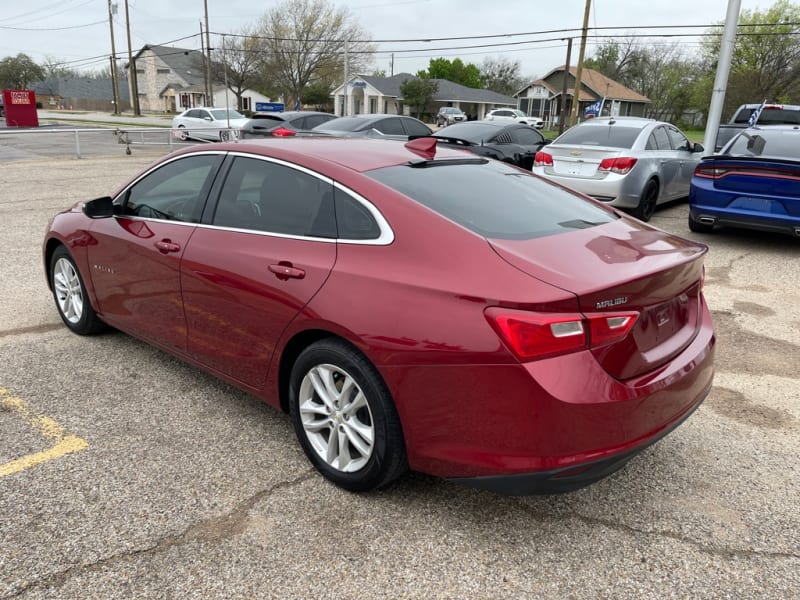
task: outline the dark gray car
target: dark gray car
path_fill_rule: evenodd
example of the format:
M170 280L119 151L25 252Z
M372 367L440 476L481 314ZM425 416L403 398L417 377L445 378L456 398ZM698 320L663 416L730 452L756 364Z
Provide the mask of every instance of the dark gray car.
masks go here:
M315 127L313 131L320 132L340 137L369 137L399 140L408 140L410 136L416 137L432 135L433 131L421 121L412 117L401 115L375 114L362 114L335 119Z

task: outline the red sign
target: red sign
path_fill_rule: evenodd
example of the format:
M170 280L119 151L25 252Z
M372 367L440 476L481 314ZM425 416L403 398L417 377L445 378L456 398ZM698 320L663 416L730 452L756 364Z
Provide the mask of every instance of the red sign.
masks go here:
M5 119L7 127L38 127L39 125L34 92L27 90L2 90L5 115Z

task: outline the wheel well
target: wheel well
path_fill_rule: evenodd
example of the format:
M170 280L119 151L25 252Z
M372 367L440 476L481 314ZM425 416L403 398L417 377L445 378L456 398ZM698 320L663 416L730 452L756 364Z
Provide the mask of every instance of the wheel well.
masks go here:
M44 260L45 264L45 270L48 286L52 290L52 285L50 269L50 265L53 254L58 247L63 245L61 241L52 237L46 243Z
M278 377L278 390L281 410L287 413L289 412L288 397L289 382L292 368L298 357L303 350L312 344L323 339L331 338L340 339L348 343L349 341L329 331L323 330L308 330L297 334L286 345L281 356Z

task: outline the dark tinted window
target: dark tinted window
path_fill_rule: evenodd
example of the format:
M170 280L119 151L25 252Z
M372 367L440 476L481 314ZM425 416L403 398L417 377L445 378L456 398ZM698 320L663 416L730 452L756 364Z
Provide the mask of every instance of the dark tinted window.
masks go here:
M259 159L236 157L225 179L212 223L219 226L295 235L319 237L335 237L336 230L333 203L333 186L329 183L300 171Z
M669 139L669 137L664 127L662 126L654 130L652 136L655 140L657 150L671 150L672 148Z
M396 166L370 171L368 175L410 197L440 214L484 237L504 239L529 239L592 226L614 220L616 216L580 197L536 177L523 173L497 161L488 161L482 164L442 164L426 167Z
M789 110L769 108L765 108L761 113L757 122L759 124L800 124L800 111L796 110ZM750 117L755 109L745 109L736 115L735 123L748 123Z
M751 130L741 133L733 142L725 154L752 156L800 159L800 130L771 131L767 130Z
M536 131L526 126L527 127L514 128L511 132L513 140L515 143L523 145L539 145L543 143L544 139L542 135Z
M129 189L122 214L151 218L189 222L199 222L205 200L204 190L218 155L201 155L187 157L170 162L149 174Z
M616 123L612 125L604 126L596 125L576 126L566 132L556 140L556 143L564 144L602 146L622 148L631 148L636 139L641 132L641 128L626 127Z
M343 191L335 189L335 200L336 218L338 229L338 238L343 239L361 240L370 239L377 239L380 235L380 229L369 211L359 202Z
M433 132L426 125L414 119L410 118L408 119L403 119L403 123L406 131L409 136L428 136Z
M676 129L669 127L668 126L667 131L673 149L678 150L689 151L689 142L687 138L680 132Z
M331 116L327 115L313 115L311 116L305 117L302 128L305 129L311 129L326 122L332 118Z
M467 122L457 123L449 126L440 132L435 133L434 137L462 139L474 143L479 143L493 138L502 128L497 126L496 124L473 121L474 122Z
M373 126L369 120L357 117L341 117L322 124L317 127L318 130L345 131L359 131L365 128Z
M400 119L396 117L383 119L373 123L372 128L385 135L406 135L404 128Z

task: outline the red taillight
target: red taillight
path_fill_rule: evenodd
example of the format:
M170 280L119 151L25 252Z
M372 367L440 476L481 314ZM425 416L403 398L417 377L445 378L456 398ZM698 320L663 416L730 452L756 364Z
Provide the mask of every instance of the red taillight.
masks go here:
M696 166L694 173L696 177L711 179L716 179L720 177L726 173L727 169L711 166L701 165Z
M637 158L627 157L620 157L616 158L607 158L602 160L598 168L599 171L613 172L619 174L626 174L634 167L637 162Z
M535 154L534 161L534 166L553 166L553 156L545 152L540 151Z
M272 136L283 137L296 136L296 131L283 127L278 127L272 131Z
M539 313L492 307L485 310L485 314L488 321L513 353L521 360L526 361L554 356L602 346L621 340L628 334L638 318L638 312L596 313L587 316L577 313Z

